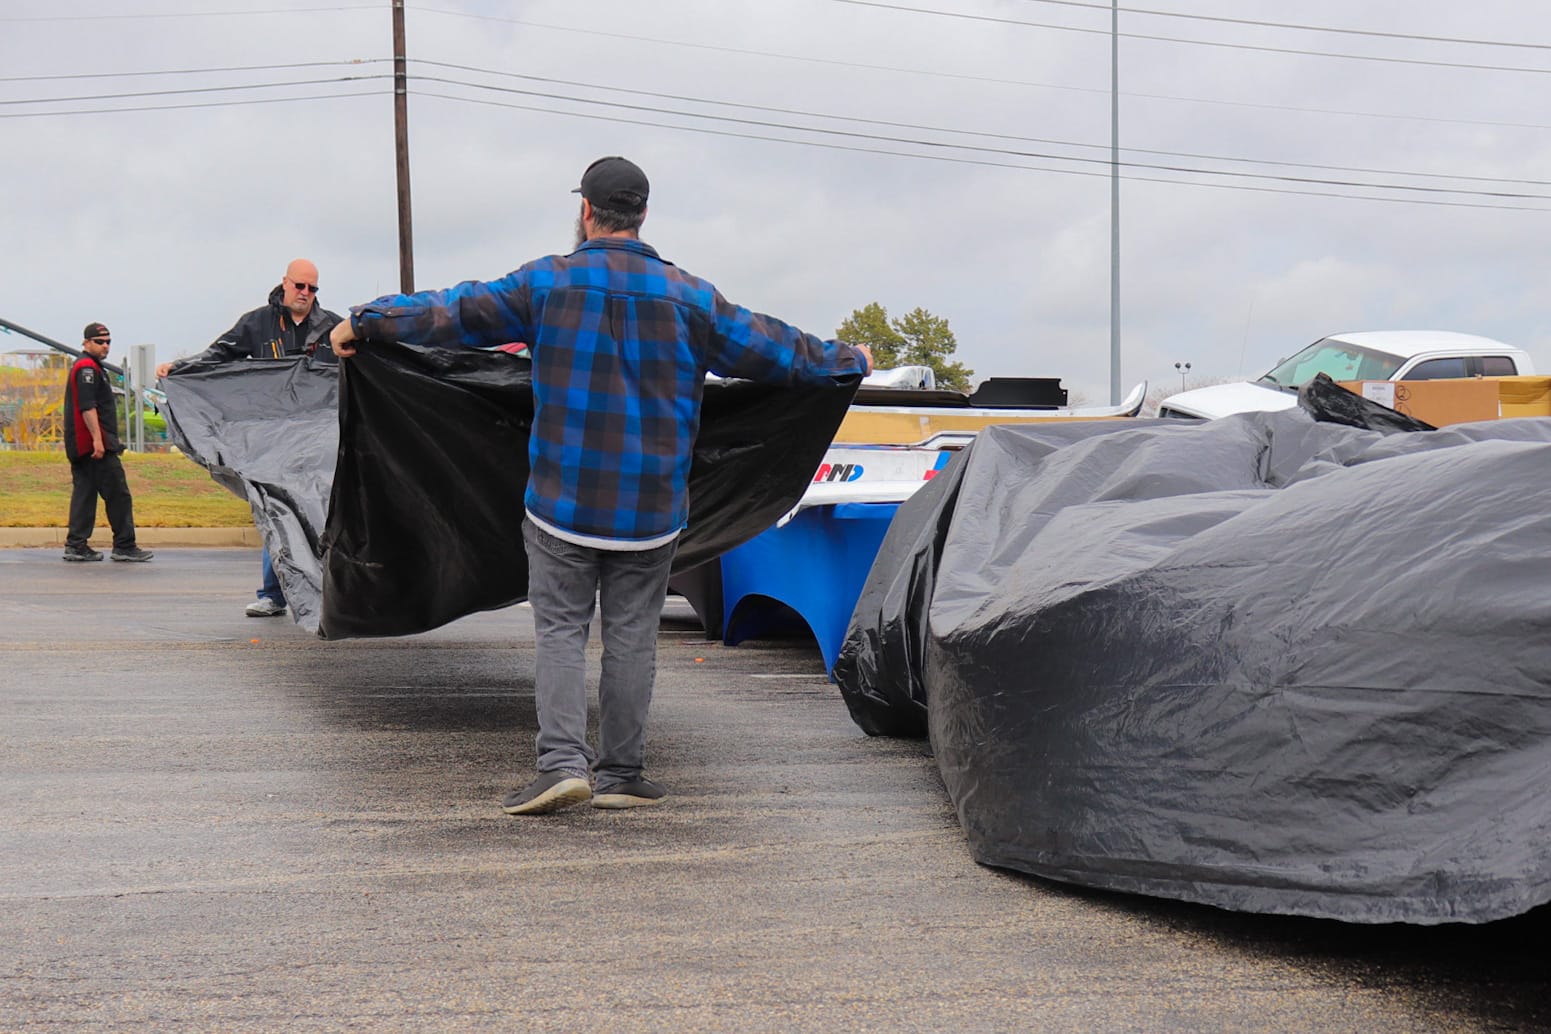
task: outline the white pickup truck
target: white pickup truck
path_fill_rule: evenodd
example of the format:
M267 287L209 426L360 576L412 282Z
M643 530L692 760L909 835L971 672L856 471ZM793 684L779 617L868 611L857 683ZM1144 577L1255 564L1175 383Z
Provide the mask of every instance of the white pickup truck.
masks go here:
M1535 373L1531 358L1522 350L1489 338L1444 331L1380 331L1343 333L1322 338L1278 364L1253 382L1235 382L1192 389L1166 398L1160 403L1159 416L1190 419L1211 419L1240 412L1273 411L1297 406L1297 388L1323 372L1336 381L1377 380L1411 380L1528 375Z

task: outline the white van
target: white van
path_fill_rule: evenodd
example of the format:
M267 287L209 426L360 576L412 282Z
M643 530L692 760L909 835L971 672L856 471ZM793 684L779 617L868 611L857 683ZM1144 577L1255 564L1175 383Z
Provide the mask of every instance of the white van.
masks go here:
M1253 382L1235 382L1188 390L1166 398L1160 403L1159 416L1190 419L1212 419L1234 413L1288 409L1297 405L1297 388L1323 372L1336 381L1377 380L1411 380L1528 375L1535 373L1531 358L1522 350L1485 337L1444 331L1380 331L1343 333L1322 338L1278 364Z

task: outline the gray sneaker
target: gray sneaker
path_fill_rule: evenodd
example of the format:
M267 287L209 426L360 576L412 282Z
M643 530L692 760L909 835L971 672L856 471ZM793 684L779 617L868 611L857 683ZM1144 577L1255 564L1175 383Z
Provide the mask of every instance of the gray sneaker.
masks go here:
M287 609L286 605L267 597L262 597L245 607L245 614L250 617L271 617L284 615Z
M103 553L88 546L76 547L66 546L61 559L71 562L83 562L102 561Z
M599 788L591 797L592 807L607 810L619 810L654 805L664 800L667 795L665 788L643 776L625 782Z
M111 553L111 560L122 562L146 562L152 560L155 552L135 546L127 548L114 548Z
M558 770L542 773L524 789L512 792L503 800L503 810L508 814L547 814L588 800L592 795L591 786L585 776L568 770Z

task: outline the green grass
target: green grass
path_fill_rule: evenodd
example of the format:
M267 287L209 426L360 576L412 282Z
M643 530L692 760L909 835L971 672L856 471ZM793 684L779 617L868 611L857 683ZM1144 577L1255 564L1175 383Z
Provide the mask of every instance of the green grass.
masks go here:
M252 524L251 507L212 480L208 472L180 453L125 453L122 458L134 502L135 522L139 527L244 527ZM63 527L66 523L72 483L69 464L61 450L42 451L0 451L0 527Z

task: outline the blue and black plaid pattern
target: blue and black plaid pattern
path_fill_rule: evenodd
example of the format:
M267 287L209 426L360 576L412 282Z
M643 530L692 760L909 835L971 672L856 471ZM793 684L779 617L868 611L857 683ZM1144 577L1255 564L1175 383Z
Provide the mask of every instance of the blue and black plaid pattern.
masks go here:
M384 297L351 310L355 331L363 338L442 347L487 347L513 342L528 343L534 360L535 421L529 447L531 473L525 497L527 510L549 525L584 536L646 542L684 528L688 509L686 485L699 419L705 373L780 384L815 383L864 372L862 356L844 343L823 341L775 319L729 303L712 285L679 269L637 239L605 238L588 241L571 255L541 258L494 282L465 282L447 290Z

